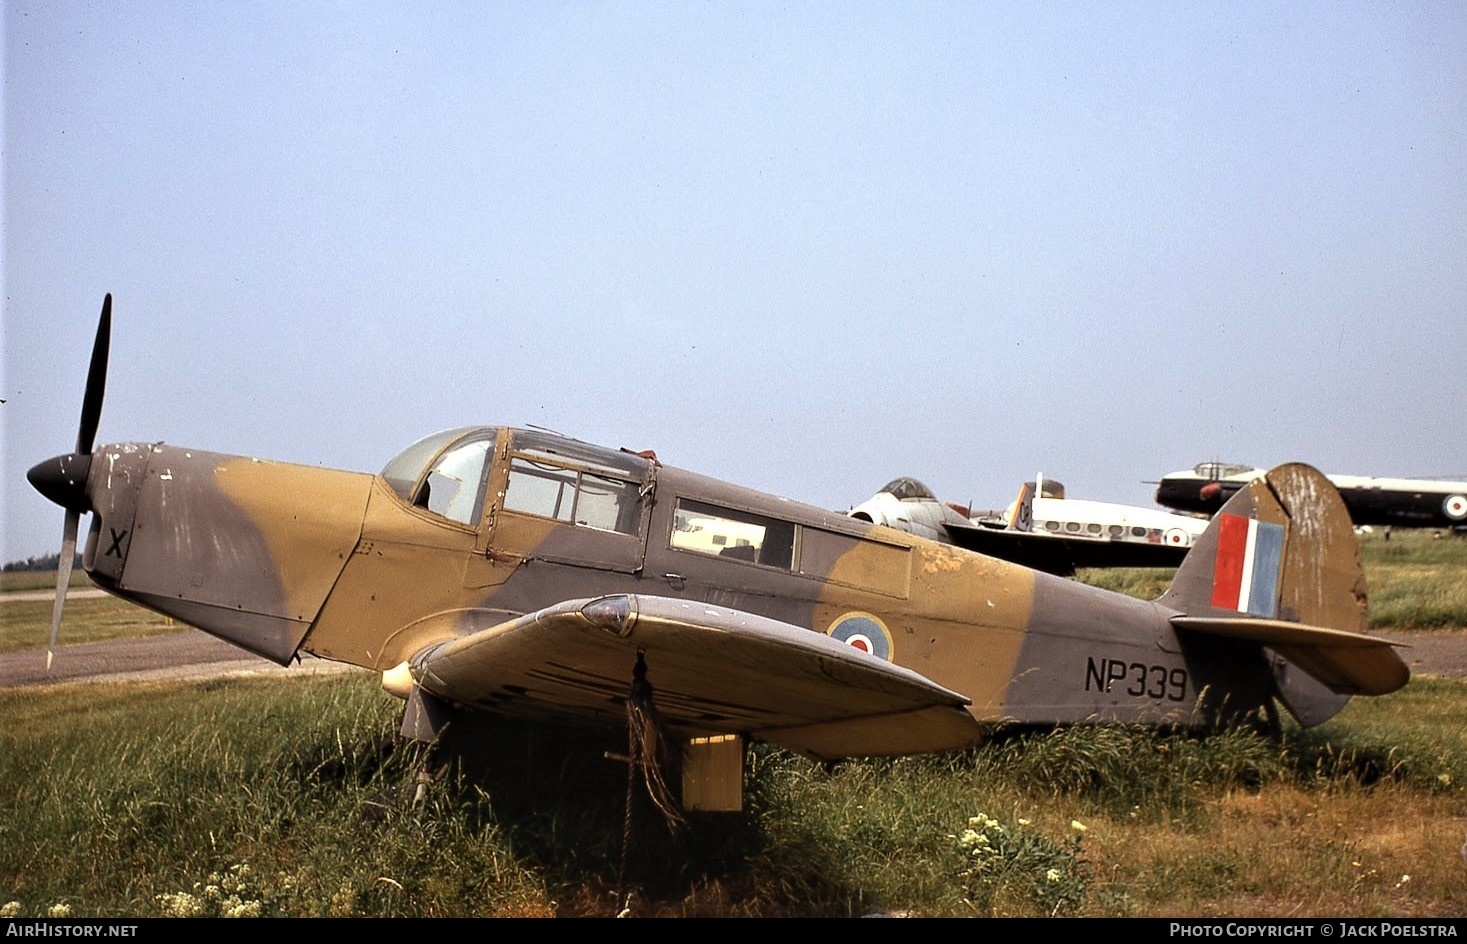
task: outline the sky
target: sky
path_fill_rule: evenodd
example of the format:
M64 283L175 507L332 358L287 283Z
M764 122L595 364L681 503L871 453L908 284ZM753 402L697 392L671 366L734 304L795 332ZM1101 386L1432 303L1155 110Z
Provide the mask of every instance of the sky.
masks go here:
M1331 474L1467 478L1467 6L1457 2L638 2L4 2L2 357L0 361L0 561L57 551L64 513L28 487L25 469L75 446L87 365L103 295L115 298L111 359L98 442L146 441L375 473L406 444L439 429L471 424L535 425L823 507L846 511L898 475L917 476L945 500L1000 508L1039 472L1074 497L1154 507L1151 481L1204 460L1310 463Z

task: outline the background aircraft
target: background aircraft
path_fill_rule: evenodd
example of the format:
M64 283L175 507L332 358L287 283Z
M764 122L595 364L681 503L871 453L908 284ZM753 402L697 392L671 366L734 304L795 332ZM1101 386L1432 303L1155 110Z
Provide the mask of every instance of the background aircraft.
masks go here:
M939 501L926 485L908 476L891 481L871 498L849 510L850 516L945 542L1061 576L1072 576L1078 568L1109 567L1176 567L1208 524L1206 519L1133 506L1066 498L1062 484L1037 476L1035 483L1024 483L1017 498L1005 509L975 512L964 506Z
M1329 478L1338 490L1356 526L1374 525L1413 528L1448 528L1467 531L1467 481L1403 478L1380 478L1330 474ZM1169 473L1159 481L1155 496L1157 504L1180 511L1212 514L1247 482L1262 476L1266 470L1243 465L1204 461L1192 469Z
M1304 725L1325 721L1356 694L1386 694L1406 684L1410 671L1388 643L1366 633L1363 575L1349 517L1326 479L1307 465L1284 465L1239 490L1195 543L1165 595L1148 602L662 464L645 454L596 446L536 429L479 426L440 431L410 444L374 476L140 441L92 446L101 412L111 315L111 296L104 302L74 451L40 462L27 474L34 487L66 510L53 637L54 648L80 515L91 516L82 564L97 586L285 665L304 652L380 672L384 690L404 700L403 734L435 744L450 723L479 714L589 729L623 750L664 813L740 808L745 744L755 738L824 760L953 750L977 744L995 725L1130 722L1205 727L1270 720L1280 703Z

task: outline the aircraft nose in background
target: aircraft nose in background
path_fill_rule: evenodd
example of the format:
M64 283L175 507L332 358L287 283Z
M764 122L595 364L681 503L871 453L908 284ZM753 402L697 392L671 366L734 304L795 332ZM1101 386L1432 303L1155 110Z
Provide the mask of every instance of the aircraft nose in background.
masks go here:
M53 457L36 464L27 473L27 478L31 485L46 498L68 510L79 513L91 511L90 499L87 493L87 481L92 459L90 454L73 453Z

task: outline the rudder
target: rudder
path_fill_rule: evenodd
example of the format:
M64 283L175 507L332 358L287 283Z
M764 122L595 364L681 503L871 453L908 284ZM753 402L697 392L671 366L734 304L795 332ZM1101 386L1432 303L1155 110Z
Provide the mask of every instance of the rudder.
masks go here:
M1333 484L1318 470L1299 462L1278 466L1239 490L1220 510L1184 560L1167 592L1156 602L1177 612L1172 622L1177 628L1262 643L1269 658L1278 698L1302 724L1313 725L1332 717L1356 693L1377 694L1403 686L1410 673L1386 642L1366 637L1367 605L1364 570L1350 515Z
M1320 471L1298 462L1278 466L1241 489L1224 505L1183 561L1171 585L1157 602L1191 616L1246 614L1350 632L1362 632L1367 626L1365 575L1349 512L1332 483Z

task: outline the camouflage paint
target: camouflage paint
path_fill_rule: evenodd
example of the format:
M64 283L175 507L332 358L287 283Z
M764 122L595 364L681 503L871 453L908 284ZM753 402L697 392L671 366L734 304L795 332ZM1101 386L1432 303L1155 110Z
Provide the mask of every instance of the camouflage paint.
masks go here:
M371 476L158 445L139 447L126 445L105 447L95 490L98 510L88 552L98 582L167 615L204 627L252 652L283 664L289 661L332 588L359 535Z
M108 447L123 485L90 484L102 536L136 508L124 572L104 585L284 663L297 649L385 672L426 649L577 598L626 593L709 604L826 634L852 624L869 633L863 647L972 700L968 712L981 722L1047 723L1115 720L1208 724L1259 708L1281 677L1262 644L1176 630L1170 620L1182 613L1236 617L1208 604L1217 552L1215 528L1197 542L1168 594L1156 602L1139 601L850 517L536 431L485 428L494 437L478 525L460 524L409 503L383 478L165 447ZM1302 466L1248 488L1229 510L1296 528L1284 548L1279 611L1325 625L1359 625L1359 558L1336 499L1332 505L1317 473ZM504 508L511 460L520 447L590 469L612 469L641 486L637 534L589 528ZM767 566L673 546L674 511L681 498L794 524L800 536L789 568ZM484 696L489 704L506 704L502 691ZM147 456L146 473L138 480L138 456ZM90 553L100 571L110 560Z

